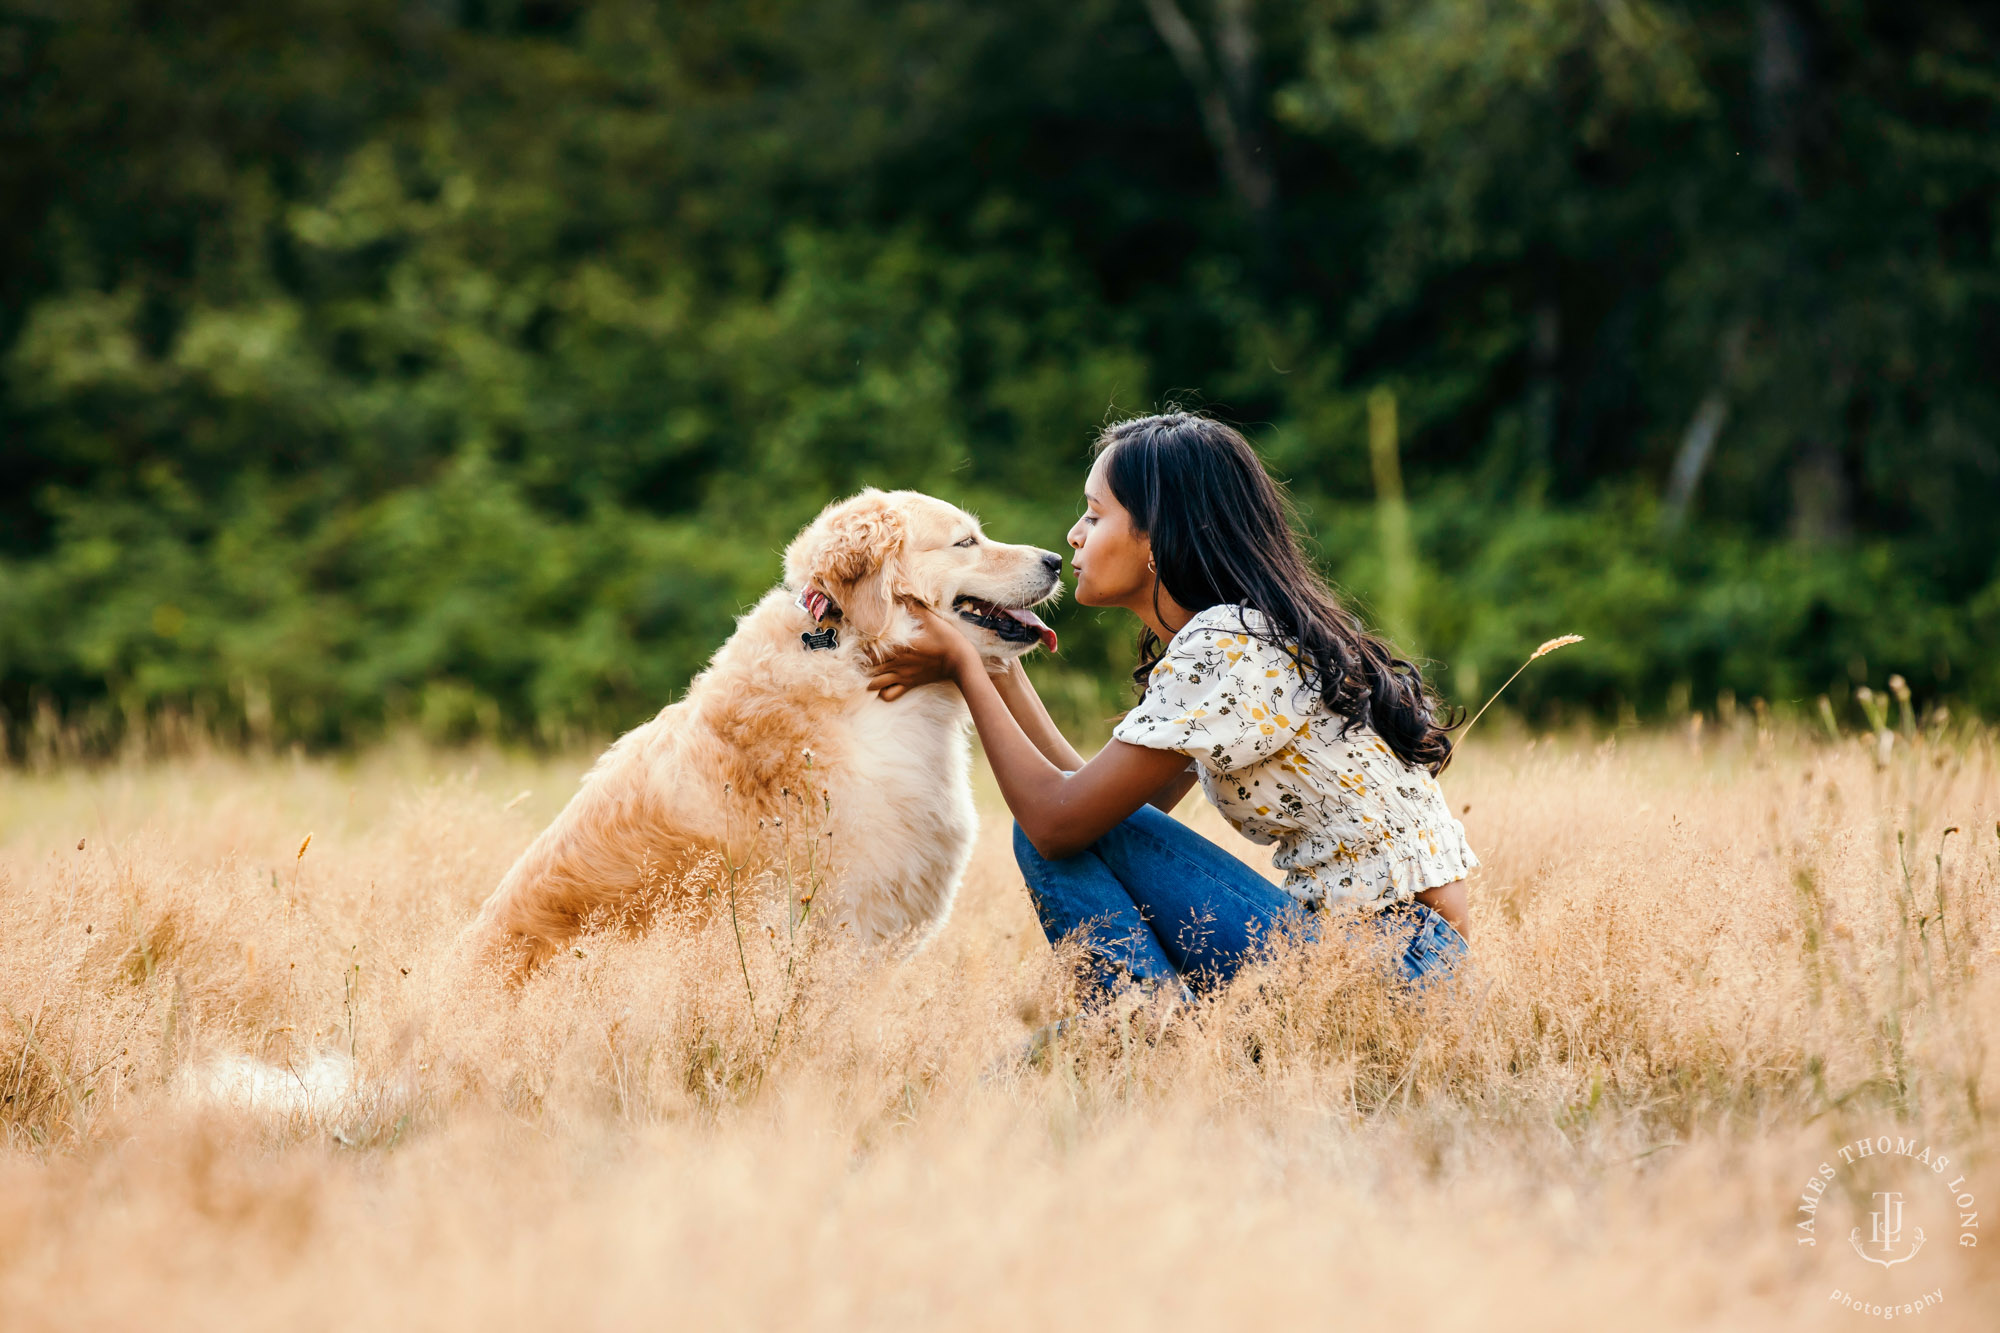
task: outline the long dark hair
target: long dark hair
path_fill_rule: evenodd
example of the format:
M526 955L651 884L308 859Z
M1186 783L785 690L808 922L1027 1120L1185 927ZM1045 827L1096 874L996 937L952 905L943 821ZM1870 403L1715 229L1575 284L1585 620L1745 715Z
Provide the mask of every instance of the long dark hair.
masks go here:
M1398 656L1339 601L1302 552L1292 505L1241 433L1219 421L1179 411L1118 422L1098 437L1097 453L1108 451L1107 480L1114 495L1152 544L1155 607L1162 587L1181 606L1194 613L1222 603L1243 604L1264 613L1265 624L1244 628L1287 652L1328 709L1344 719L1343 736L1357 724L1372 728L1406 765L1440 774L1451 760L1453 716L1442 721L1417 665ZM1142 689L1165 647L1150 627L1142 633L1133 679Z

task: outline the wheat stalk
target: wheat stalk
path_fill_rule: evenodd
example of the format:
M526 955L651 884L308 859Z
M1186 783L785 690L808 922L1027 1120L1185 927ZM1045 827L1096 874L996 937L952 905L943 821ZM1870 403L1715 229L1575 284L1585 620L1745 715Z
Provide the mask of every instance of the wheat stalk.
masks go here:
M1465 736L1479 719L1532 662L1552 652L1583 640L1583 636L1572 634L1553 638L1542 643L1484 704L1459 733L1454 743L1462 743Z

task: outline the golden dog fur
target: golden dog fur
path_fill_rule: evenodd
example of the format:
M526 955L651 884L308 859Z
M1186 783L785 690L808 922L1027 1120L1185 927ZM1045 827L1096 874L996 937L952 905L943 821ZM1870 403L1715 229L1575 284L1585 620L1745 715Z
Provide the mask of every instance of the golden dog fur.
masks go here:
M878 654L915 630L906 597L942 610L995 666L1030 649L952 613L955 598L976 597L1000 607L1024 608L1058 595L1060 561L1049 551L988 541L965 511L918 492L870 490L826 508L786 549L784 585L769 592L747 613L682 699L610 745L561 814L523 853L466 931L470 955L516 982L594 920L638 926L658 910L701 912L754 885L788 885L801 896L822 885L811 910L869 943L924 936L948 914L977 829L970 785L969 714L950 682L917 688L886 704L864 685ZM836 649L808 650L800 638L815 622L795 601L807 585L825 591L841 609Z

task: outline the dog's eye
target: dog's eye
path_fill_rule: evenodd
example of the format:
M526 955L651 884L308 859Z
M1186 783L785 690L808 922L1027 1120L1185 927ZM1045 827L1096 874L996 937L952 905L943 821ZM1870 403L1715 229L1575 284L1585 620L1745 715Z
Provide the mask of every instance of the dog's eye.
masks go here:
M978 543L978 538L975 536L969 536L953 544L957 547L975 547Z

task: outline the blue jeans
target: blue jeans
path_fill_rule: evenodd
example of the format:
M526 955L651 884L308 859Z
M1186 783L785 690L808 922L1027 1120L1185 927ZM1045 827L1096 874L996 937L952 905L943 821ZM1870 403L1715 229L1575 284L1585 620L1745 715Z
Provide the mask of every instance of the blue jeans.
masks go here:
M1107 992L1126 982L1213 990L1222 987L1277 928L1305 937L1315 935L1328 918L1267 881L1247 865L1149 804L1115 827L1082 853L1056 862L1042 857L1016 823L1014 850L1043 929L1052 944L1081 931L1095 982ZM1437 911L1413 901L1354 918L1382 933L1394 970L1407 984L1449 973L1467 948L1464 939Z

